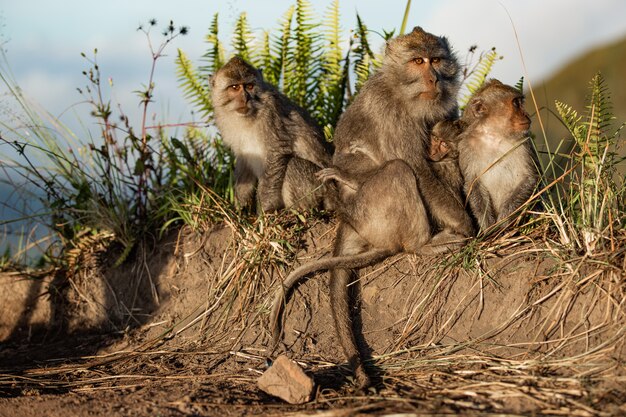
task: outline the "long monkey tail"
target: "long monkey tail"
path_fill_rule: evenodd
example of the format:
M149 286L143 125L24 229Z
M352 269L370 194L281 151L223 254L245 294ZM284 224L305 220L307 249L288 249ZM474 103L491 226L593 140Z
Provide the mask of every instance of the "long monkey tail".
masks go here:
M358 254L337 256L321 259L301 266L292 271L283 282L281 287L277 292L273 301L270 316L270 323L272 330L273 345L272 346L272 352L278 347L282 333L282 324L281 315L283 308L287 303L287 299L294 285L305 276L318 271L340 268L361 268L372 265L385 259L397 253L389 250L372 249Z

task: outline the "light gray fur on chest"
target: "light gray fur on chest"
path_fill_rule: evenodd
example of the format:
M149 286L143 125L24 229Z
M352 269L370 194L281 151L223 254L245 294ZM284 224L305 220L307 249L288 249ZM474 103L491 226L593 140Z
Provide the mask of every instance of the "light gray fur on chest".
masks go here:
M525 164L518 163L525 160L524 156L526 152L523 144L510 146L500 146L494 149L490 149L487 155L483 160L484 164L479 170L480 180L491 196L495 207L500 207L505 201L509 199L510 193L517 188L518 185L525 181ZM503 192L503 190L509 190L510 192Z
M236 157L245 159L250 168L257 178L262 177L265 167L265 162L267 158L267 149L262 137L260 129L256 123L243 120L238 123L232 123L230 118L228 122L218 125L224 139L224 143L232 150Z

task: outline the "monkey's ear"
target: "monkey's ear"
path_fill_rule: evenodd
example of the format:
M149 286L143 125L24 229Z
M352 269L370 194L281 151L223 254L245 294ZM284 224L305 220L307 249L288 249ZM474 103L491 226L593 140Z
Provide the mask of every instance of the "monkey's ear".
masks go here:
M214 88L215 86L215 74L210 74L209 77L208 77L211 88Z
M482 99L478 98L474 98L476 99L471 100L468 106L467 110L469 110L470 111L472 116L476 118L478 118L483 116L486 110L485 106Z
M449 42L446 36L443 36L439 37L442 46L449 51L451 50L451 48L449 44Z

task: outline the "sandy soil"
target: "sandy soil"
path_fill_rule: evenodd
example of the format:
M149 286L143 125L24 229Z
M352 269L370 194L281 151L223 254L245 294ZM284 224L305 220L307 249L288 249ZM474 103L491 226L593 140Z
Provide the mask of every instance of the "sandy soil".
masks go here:
M243 230L220 223L205 233L175 232L151 249L139 248L119 268L114 266L120 252L95 245L81 254L79 273L32 278L8 273L0 275L0 416L182 416L297 415L352 416L400 413L453 414L571 415L590 416L626 415L625 328L625 280L622 251L612 264L564 262L556 251L548 251L528 237L512 237L498 249L480 250L459 260L400 255L361 272L361 335L374 359L368 363L377 385L368 393L355 392L332 326L326 273L315 274L296 288L286 308L284 345L272 355L269 351L268 315L271 298L289 269L290 256L268 228ZM257 390L256 379L267 367L266 359L282 352L301 363L317 382L316 400L296 407ZM310 221L289 238L300 264L329 254L335 226L332 221Z

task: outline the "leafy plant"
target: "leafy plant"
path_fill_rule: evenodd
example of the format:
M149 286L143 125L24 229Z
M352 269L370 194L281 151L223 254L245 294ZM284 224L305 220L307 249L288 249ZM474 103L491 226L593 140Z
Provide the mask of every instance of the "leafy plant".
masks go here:
M160 151L168 139L164 128L147 126L148 109L153 100L155 87L154 73L157 62L163 55L165 49L176 37L187 34L187 27L176 28L171 20L163 31L163 41L153 49L150 30L158 24L152 19L146 29L141 25L138 30L146 35L152 56L152 65L147 84L137 91L142 111L141 120L136 130L124 113L114 116L114 105L107 97L95 49L92 59L82 54L91 66L83 72L88 84L79 90L91 107L91 113L100 127L100 138L81 141L55 118L44 112L40 112L26 99L6 68L0 72L1 79L19 105L22 112L18 125L4 124L5 131L0 140L13 149L17 157L7 162L15 173L44 193L44 201L51 219L44 215L41 220L49 223L56 236L55 241L60 250L49 252L59 254L70 251L84 235L84 230L109 231L123 248L120 263L137 242L164 220L158 216L164 190L175 184L177 167L172 165L176 160L166 158L173 154Z
M619 157L618 150L623 143L619 136L624 124L615 129L612 128L615 118L612 113L611 102L603 77L598 72L591 81L589 102L585 114L581 115L571 107L557 100L556 107L563 122L573 137L575 146L567 157L563 181L557 182L557 201L547 206L561 237L562 243L584 250L587 254L592 254L605 248L607 244L614 248L616 233L624 227L626 219L624 213L626 206L626 182L623 174L618 173L617 166L625 157Z
M495 47L491 48L489 51L480 53L476 62L473 62L477 47L473 45L468 52L463 70L463 89L466 93L458 100L462 110L467 104L474 93L484 84L494 65L497 61L504 58L498 54Z

